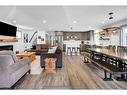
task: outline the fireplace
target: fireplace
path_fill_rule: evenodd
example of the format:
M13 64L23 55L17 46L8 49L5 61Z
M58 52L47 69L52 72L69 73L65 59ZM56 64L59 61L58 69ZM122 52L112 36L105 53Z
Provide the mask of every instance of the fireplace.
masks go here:
M0 51L5 50L9 50L13 51L13 45L7 45L5 46L0 46Z

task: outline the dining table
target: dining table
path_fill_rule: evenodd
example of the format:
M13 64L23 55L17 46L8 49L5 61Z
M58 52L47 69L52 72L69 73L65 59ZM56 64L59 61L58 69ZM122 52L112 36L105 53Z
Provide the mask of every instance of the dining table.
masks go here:
M90 51L91 55L91 59L94 60L95 63L99 63L99 66L103 67L105 76L104 80L113 80L112 77L113 74L116 75L118 74L122 76L118 79L124 80L127 79L127 52L125 51L119 51L116 49L99 48L89 48L88 51ZM107 71L112 71L108 73L110 74L108 78L107 75Z

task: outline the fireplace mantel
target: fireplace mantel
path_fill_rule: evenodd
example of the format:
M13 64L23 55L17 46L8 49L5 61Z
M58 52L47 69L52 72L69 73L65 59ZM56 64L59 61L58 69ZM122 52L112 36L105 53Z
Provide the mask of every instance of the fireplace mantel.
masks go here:
M0 38L0 42L16 42L19 41L15 38Z

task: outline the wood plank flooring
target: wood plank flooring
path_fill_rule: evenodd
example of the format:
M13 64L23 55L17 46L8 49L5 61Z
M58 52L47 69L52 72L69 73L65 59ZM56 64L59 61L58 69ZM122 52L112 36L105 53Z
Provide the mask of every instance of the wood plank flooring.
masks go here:
M115 81L103 81L103 76L104 78L103 71L100 69L99 69L91 63L84 64L82 61L82 57L81 55L77 56L71 56L63 55L63 68L57 70L57 73L53 74L47 74L43 71L42 70L41 74L32 74L30 75L28 74L21 79L15 86L15 89L127 89L127 82L123 81L119 81L113 80Z

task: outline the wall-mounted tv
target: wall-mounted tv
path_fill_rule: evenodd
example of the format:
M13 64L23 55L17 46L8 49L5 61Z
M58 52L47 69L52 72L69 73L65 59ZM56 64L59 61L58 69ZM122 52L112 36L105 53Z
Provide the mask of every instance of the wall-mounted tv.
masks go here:
M17 27L6 23L0 21L0 35L7 36L17 37L16 36Z

